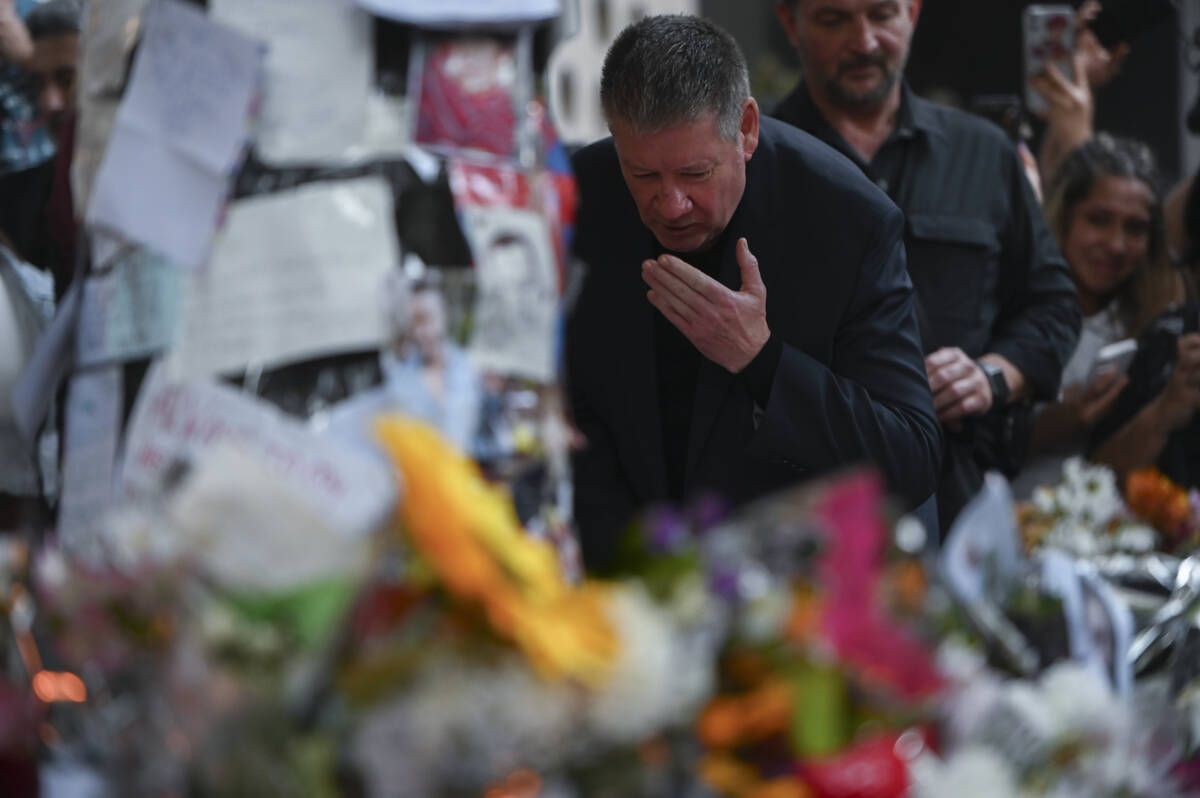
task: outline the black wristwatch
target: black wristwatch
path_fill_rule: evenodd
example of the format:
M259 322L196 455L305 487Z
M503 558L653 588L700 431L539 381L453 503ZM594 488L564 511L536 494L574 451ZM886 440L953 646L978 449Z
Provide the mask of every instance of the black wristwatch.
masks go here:
M1003 409L1008 403L1010 392L1007 381L1001 368L988 362L976 360L977 364L989 381L993 399L989 413Z

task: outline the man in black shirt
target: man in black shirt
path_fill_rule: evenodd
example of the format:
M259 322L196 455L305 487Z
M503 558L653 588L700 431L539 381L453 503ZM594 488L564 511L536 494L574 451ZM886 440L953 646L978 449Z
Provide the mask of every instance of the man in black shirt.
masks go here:
M901 78L921 0L777 0L776 12L801 61L803 80L772 114L812 134L839 150L890 195L906 216L905 239L909 271L917 294L926 368L938 416L946 430L942 477L938 486L939 523L944 532L982 482L982 471L993 467L1015 473L1027 442L1027 398L1054 399L1063 368L1077 341L1081 319L1073 284L1011 142L998 127L968 114L928 102L914 95Z
M679 503L712 492L738 504L813 475L856 464L875 464L893 491L913 507L932 495L942 444L921 357L911 286L904 266L901 214L889 200L850 164L817 140L775 120L762 119L751 95L745 62L732 37L710 22L692 16L648 17L626 29L612 45L604 65L600 94L612 136L580 151L572 160L581 195L573 249L589 268L586 281L569 319L567 338L568 387L574 421L588 443L574 458L576 519L586 566L594 571L610 561L620 529L640 509L657 502Z

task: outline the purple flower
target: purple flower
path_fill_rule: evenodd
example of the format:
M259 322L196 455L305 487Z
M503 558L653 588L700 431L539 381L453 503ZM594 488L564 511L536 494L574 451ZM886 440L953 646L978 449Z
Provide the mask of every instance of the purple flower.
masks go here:
M723 565L715 564L709 569L709 580L712 591L721 598L732 601L738 599L740 594L739 586L740 582L738 569Z
M652 551L661 552L673 552L679 550L688 540L690 536L687 520L680 512L673 508L667 507L661 507L650 511L646 520L648 535L648 544Z
M707 494L700 497L691 504L688 509L688 515L697 529L703 531L714 526L725 518L728 510L728 503L724 498L716 494Z

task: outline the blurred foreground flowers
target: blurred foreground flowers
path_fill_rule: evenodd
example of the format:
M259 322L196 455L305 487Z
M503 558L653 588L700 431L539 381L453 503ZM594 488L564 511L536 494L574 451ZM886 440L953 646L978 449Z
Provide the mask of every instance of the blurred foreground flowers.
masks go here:
M569 580L551 546L526 534L506 493L429 427L405 417L384 417L375 428L398 485L395 516L370 537L356 541L318 523L229 451L147 503L131 504L107 520L109 555L85 562L51 549L6 561L7 614L30 690L3 705L37 731L10 744L40 748L48 769L81 764L113 794L630 797L863 798L958 795L1149 796L1187 795L1189 674L1151 662L1134 691L1120 686L1115 664L1058 649L1075 638L1062 626L1061 569L1020 566L1000 613L1042 660L1034 678L1006 671L990 626L963 622L910 519L890 518L881 485L869 472L851 473L773 497L727 518L716 500L653 511L628 530L611 580ZM1023 510L1025 539L1039 523L1036 553L1062 537L1045 530L1050 518L1110 533L1114 524L1142 523L1099 472L1077 463L1050 503ZM1177 496L1158 483L1136 487L1142 508L1173 507ZM1190 637L1145 642L1180 658ZM1174 628L1160 618L1141 630Z

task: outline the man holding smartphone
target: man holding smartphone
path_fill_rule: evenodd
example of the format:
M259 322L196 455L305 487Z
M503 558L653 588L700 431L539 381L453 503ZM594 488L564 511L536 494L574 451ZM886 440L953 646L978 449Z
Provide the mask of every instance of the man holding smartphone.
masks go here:
M998 127L967 113L939 106L917 97L901 79L921 5L920 0L777 0L776 13L800 59L804 79L772 114L818 137L848 157L905 211L908 266L916 291L926 370L946 442L938 494L939 523L944 532L982 483L982 472L994 468L1015 474L1028 441L1028 398L1052 399L1057 393L1062 370L1077 341L1081 320L1075 289L1011 141Z

